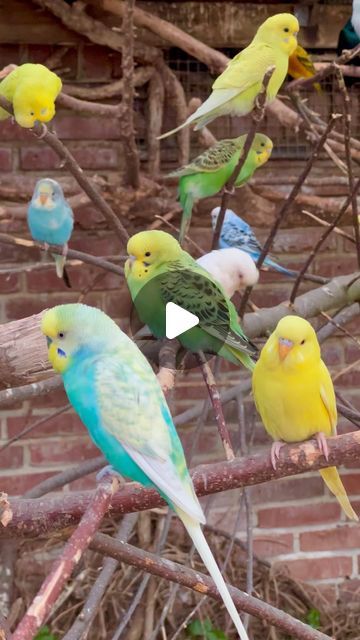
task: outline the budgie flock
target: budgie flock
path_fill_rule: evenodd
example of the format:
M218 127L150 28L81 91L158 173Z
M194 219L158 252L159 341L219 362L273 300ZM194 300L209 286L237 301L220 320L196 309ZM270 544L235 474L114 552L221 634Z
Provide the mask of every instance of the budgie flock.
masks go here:
M148 230L138 232L128 240L125 275L130 293L140 318L157 339L166 336L166 304L172 301L199 317L199 324L178 337L183 349L195 353L215 354L240 367L245 367L252 374L254 399L266 430L274 441L271 451L271 462L276 469L281 445L315 437L326 460L328 456L326 437L336 433L337 418L334 390L330 375L321 357L315 331L307 321L295 316L287 316L280 321L260 353L242 330L232 296L246 287L255 285L260 277L256 262L262 249L250 225L230 209L226 211L217 248L196 260L182 247L190 228L193 205L200 199L215 195L223 189L241 157L246 139L246 133L236 138L221 140L171 175L179 179L179 197L183 212L179 240L164 231ZM133 341L105 314L98 309L81 304L64 304L45 311L40 328L47 341L49 359L55 371L61 374L69 401L87 428L91 437L116 472L146 486L155 487L183 523L216 585L241 640L250 640L201 528L206 518L194 490L182 447L164 395L151 366ZM269 67L275 67L267 89L267 103L275 98L288 72L295 77L308 75L313 69L297 41L299 22L293 14L283 13L268 18L258 29L251 43L231 60L225 70L214 82L210 96L181 126L160 137L165 137L190 124L200 129L222 115L243 116L251 112L261 89L264 75ZM49 122L55 114L55 100L61 89L61 79L41 65L23 64L0 82L0 94L12 102L16 122L22 127L32 127L36 121ZM28 226L34 241L61 247L61 252L54 255L57 275L63 278L66 254L74 223L73 213L65 199L60 185L54 179L43 177L37 181L28 210ZM269 160L274 142L263 133L257 133L234 186L240 188ZM321 475L349 518L357 520L335 466L321 471ZM296 275L268 255L263 265L288 277ZM219 207L209 214L209 224L215 227L219 211ZM298 71L306 58L306 74ZM8 117L8 113L1 108L0 118Z

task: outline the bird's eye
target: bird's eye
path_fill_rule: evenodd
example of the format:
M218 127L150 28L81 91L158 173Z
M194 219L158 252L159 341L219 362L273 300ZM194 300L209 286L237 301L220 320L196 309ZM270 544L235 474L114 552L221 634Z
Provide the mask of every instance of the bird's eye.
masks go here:
M289 28L285 27L284 30L284 32L288 33L290 30Z
M54 193L56 192L52 192L52 197L55 197L56 194Z
M302 345L305 344L305 339L303 339L300 344Z
M151 251L150 253L149 251L145 253L146 258L147 257L150 257L151 255Z
M58 338L64 338L64 333L63 332L59 332L58 334Z
M264 147L265 145L264 141L262 144L261 142L261 146Z
M33 111L31 111L30 114L30 116L34 116L35 115Z

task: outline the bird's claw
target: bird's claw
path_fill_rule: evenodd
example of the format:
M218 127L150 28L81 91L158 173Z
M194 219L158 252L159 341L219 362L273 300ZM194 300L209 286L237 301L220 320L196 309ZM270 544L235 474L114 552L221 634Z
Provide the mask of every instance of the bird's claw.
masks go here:
M39 134L36 134L38 138L39 139L40 139L44 138L47 133L48 133L48 129L46 125L42 122L39 123L42 130L43 131Z
M235 192L235 188L234 186L230 189L229 189L226 187L224 187L224 193L231 195L233 195Z
M326 460L328 461L329 457L329 451L327 441L325 436L323 432L318 432L315 437L318 444L318 446L320 450L323 454Z
M280 451L281 449L285 444L284 442L280 441L274 441L271 447L271 451L270 453L272 466L275 471L277 466L277 461L279 458Z
M112 476L115 476L117 481L119 481L120 485L124 484L124 480L120 473L119 473L114 469L112 465L107 465L101 469L97 474L96 477L96 481L99 483L103 481L105 480L103 479L111 480Z

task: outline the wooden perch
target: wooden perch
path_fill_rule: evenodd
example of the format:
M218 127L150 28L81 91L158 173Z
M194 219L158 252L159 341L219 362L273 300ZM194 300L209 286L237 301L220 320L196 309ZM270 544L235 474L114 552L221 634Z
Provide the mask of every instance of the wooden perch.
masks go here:
M16 386L38 381L51 375L51 370L47 360L46 342L40 331L39 326L42 313L1 325L0 326L0 378L4 386ZM360 279L356 273L335 278L325 285L305 293L297 298L291 309L286 301L272 308L264 308L252 313L244 314L243 327L247 336L253 338L267 335L267 331L272 331L282 317L291 313L296 313L305 318L313 318L322 311L327 311L333 308L339 308L360 300Z
M221 597L210 577L196 570L189 568L167 559L135 547L129 544L120 542L105 534L97 533L90 544L91 549L137 568L151 574L191 589L199 593L211 597L222 603ZM228 585L232 597L235 605L239 610L255 616L280 629L287 634L291 634L291 638L302 640L330 640L330 637L296 619L275 607L232 586Z
M358 460L360 453L360 430L327 439L329 450L329 461L325 459L314 439L300 444L284 445L281 449L277 470L273 469L270 457L270 445L268 453L239 458L230 461L201 465L192 470L192 478L198 496L209 495L234 489L249 486L324 468L329 466L345 464ZM93 500L94 492L70 493L52 496L39 500L11 499L13 518L6 528L0 527L0 538L5 538L10 536L30 538L50 534L70 526L75 526ZM112 513L116 515L160 507L166 504L155 489L147 489L136 483L127 483L121 490L113 496L111 503Z
M12 635L12 640L31 640L43 624L63 589L74 568L79 562L100 524L110 504L113 495L119 487L119 483L115 476L111 476L111 481L105 481L101 483L93 495L93 499L84 513L79 525L64 548L59 559L55 561L50 572L45 579L38 593L21 621Z
M122 77L121 79L106 85L102 84L96 87L84 87L80 85L67 83L63 84L63 92L68 95L85 100L95 101L104 99L108 99L122 94L124 87L124 81ZM151 78L155 70L153 66L147 65L138 68L134 70L134 87L140 87L147 83Z

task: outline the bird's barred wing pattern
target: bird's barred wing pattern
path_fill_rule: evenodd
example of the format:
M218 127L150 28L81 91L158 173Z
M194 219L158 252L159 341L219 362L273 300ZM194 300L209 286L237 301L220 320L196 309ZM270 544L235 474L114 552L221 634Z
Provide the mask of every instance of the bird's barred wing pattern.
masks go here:
M213 337L233 347L252 355L257 351L244 335L237 333L230 328L231 320L230 305L233 305L226 297L220 285L209 278L207 273L197 265L196 269L190 269L185 265L175 261L168 264L168 269L161 279L160 287L163 303L173 302L199 317L199 327Z
M169 174L170 177L180 177L200 173L211 173L217 171L228 163L241 146L232 139L226 139L220 141L200 155L187 165Z

